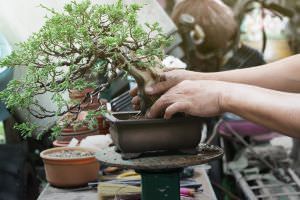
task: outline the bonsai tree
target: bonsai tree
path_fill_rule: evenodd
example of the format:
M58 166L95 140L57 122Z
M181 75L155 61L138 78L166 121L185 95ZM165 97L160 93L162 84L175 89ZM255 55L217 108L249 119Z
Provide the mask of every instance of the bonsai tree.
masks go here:
M62 13L49 8L41 6L49 11L50 16L46 17L46 21L43 27L26 41L19 44L17 49L9 56L0 61L0 66L19 67L26 67L26 73L23 79L11 81L4 91L0 93L0 99L12 110L17 109L25 109L33 116L39 119L50 117L61 116L67 113L73 113L76 117L81 111L81 104L92 101L101 94L118 75L118 71L121 70L130 75L136 80L142 100L142 115L153 103L157 97L150 97L145 94L144 87L157 81L158 74L162 69L160 62L164 55L163 48L167 46L170 40L165 36L157 23L151 24L138 24L137 13L141 6L137 4L126 5L120 0L111 5L92 5L89 0L85 0L79 3L74 1L65 5ZM86 88L93 88L93 92L88 93L81 102L73 103L63 97L63 93L72 90L82 90ZM40 104L37 97L50 92L50 100L57 105L57 110L50 110ZM31 123L26 122L16 125L23 135L27 136L41 127ZM95 119L103 110L101 106L94 111L90 111L87 120L90 124L95 124ZM102 74L107 78L107 82L100 84L96 81L87 81L93 76ZM62 129L57 124L53 129L54 136Z

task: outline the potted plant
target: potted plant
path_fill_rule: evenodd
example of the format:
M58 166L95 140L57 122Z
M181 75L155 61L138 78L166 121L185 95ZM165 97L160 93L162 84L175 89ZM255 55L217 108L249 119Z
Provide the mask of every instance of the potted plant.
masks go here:
M72 187L85 185L89 182L98 180L99 164L95 157L95 150L81 147L59 147L57 148L53 148L43 151L40 155L44 162L46 174L47 181L51 184L58 187Z
M27 71L24 79L11 81L6 89L0 93L0 97L10 109L26 109L30 114L39 119L49 117L62 116L67 113L74 114L73 122L75 122L84 105L99 101L100 95L118 76L120 70L132 76L136 81L142 98L140 115L143 115L158 97L145 95L145 87L159 81L159 74L163 69L161 62L164 56L163 50L170 43L171 39L165 36L157 23L140 25L137 20L138 10L142 7L137 4L126 5L120 0L110 5L92 5L89 0L85 0L79 3L74 1L65 5L63 13L47 8L51 15L47 19L44 26L23 43L19 44L18 49L14 50L11 55L0 61L0 66L27 67ZM57 106L57 110L50 110L40 105L36 97L47 93L51 93L50 101L54 102ZM24 136L30 135L35 131L40 131L41 127L31 123L26 122L16 126ZM91 127L97 122L97 116L106 112L101 105L87 113L86 120ZM63 93L69 91L71 96L76 97L81 96L71 91L83 91L88 88L93 90L86 91L85 97L75 104L64 98ZM153 124L152 127L156 126L153 120L141 119L130 119L138 113L129 113L123 121L131 121L131 124ZM187 136L184 132L180 134L166 136L163 144L172 143L170 136L178 143L187 141L182 139ZM105 75L107 81L101 84L96 81L85 81L91 76L95 77L99 74ZM57 125L52 128L54 137L58 135L64 127ZM151 145L155 148L147 148L147 150L160 150L164 145ZM111 118L113 127L120 119ZM167 120L158 119L158 123L164 124ZM118 137L113 137L117 146L119 145ZM193 134L200 135L198 127L195 134L195 128ZM173 125L180 126L178 119ZM196 125L193 119L189 126ZM195 148L195 141L189 146ZM179 148L185 147L190 145L179 145ZM173 143L171 150L177 148ZM156 142L160 142L161 138L157 137ZM188 118L182 118L185 124ZM195 140L200 141L200 136ZM65 123L65 127L70 124ZM118 147L122 150L122 145Z

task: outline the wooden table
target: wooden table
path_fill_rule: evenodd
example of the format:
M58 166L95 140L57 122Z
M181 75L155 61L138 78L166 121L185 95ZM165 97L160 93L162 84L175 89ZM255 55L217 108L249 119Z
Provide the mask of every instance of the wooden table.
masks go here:
M38 200L96 200L98 199L98 195L96 190L80 191L76 191L76 192L65 189L61 189L55 188L47 184L47 185L42 192L39 197ZM198 192L195 199L200 200L217 200L211 185L208 177L206 171L203 166L196 166L195 169L195 175L194 179L198 182L202 184L202 186L203 192Z

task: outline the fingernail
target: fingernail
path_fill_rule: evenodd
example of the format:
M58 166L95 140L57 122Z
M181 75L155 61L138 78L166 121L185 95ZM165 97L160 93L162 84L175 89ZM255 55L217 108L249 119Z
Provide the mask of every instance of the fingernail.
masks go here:
M148 86L148 87L145 88L146 93L152 93L153 92L153 88Z
M151 118L151 116L150 112L147 112L146 115L147 118Z
M168 115L164 114L164 119L168 120L169 119Z

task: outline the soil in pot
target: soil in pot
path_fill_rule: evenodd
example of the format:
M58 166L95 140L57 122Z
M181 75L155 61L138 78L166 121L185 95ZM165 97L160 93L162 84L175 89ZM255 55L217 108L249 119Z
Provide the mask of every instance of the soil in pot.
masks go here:
M89 182L94 181L98 179L99 164L94 155L96 150L80 147L58 147L43 151L40 155L42 157L45 167L47 181L52 185L58 187L74 187L86 185Z
M76 150L68 149L64 149L66 150L59 151L55 151L51 153L47 154L47 156L54 158L68 158L72 159L73 158L77 158L90 157L95 155L95 153L94 152L78 150L74 149Z

